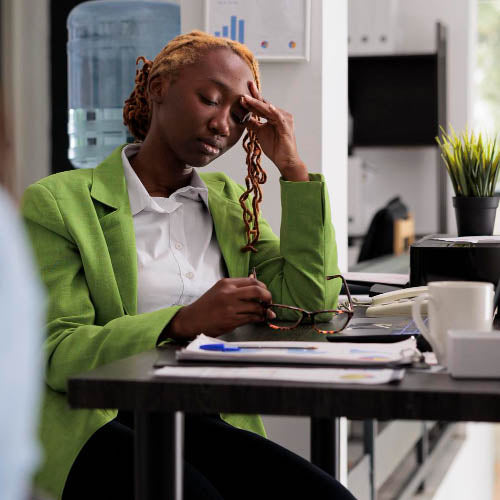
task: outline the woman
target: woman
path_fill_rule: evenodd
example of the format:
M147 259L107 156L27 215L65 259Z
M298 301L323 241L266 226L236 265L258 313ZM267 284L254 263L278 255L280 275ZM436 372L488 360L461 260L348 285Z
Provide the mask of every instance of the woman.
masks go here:
M242 44L196 32L174 38L152 62L146 60L137 73L136 86L124 109L125 122L140 142L119 148L94 170L65 172L48 177L27 188L22 207L49 293L46 382L47 386L41 429L47 459L37 478L57 498L133 498L133 423L128 415L111 410L81 411L68 410L65 395L68 376L152 348L164 341L193 339L200 331L215 337L246 323L263 320L268 313L262 304L273 302L296 304L311 310L333 307L339 286L324 279L327 274L337 274L336 250L325 185L320 175L308 173L297 152L291 116L260 98L257 62ZM261 498L286 493L293 498L302 490L313 498L352 498L347 491L320 470L262 437L264 430L258 415L187 416L186 420L185 469L185 498ZM259 215L260 185L266 178L258 163L261 148L281 172L283 217L280 242ZM222 173L199 174L191 167L203 167L232 147L247 129L249 137L245 141L249 171L246 191ZM255 265L260 281L247 276ZM261 479L250 487L246 475Z

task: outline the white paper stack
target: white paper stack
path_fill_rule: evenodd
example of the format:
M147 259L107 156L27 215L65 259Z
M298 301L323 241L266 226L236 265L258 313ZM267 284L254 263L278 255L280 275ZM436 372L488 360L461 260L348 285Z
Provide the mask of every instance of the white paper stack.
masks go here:
M342 342L338 343L320 342L277 341L255 342L226 342L201 334L185 348L176 353L177 360L216 361L264 363L309 364L359 366L369 367L394 366L406 364L416 354L416 342L413 337L400 342L390 343L371 343L367 344ZM209 344L242 348L238 351L214 351L205 349Z
M399 369L332 368L303 367L299 368L277 367L258 366L252 367L182 366L165 366L154 371L154 376L173 378L197 378L205 380L214 379L233 380L259 380L274 381L309 382L329 384L358 384L371 385L388 383L395 380L402 380L405 370Z

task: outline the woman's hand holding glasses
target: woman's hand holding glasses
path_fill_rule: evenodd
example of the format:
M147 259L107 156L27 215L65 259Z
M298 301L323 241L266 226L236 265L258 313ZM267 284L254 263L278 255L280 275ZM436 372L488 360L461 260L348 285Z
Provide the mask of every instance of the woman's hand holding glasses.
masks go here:
M200 333L215 337L230 332L236 328L248 323L264 322L271 328L277 330L289 330L305 324L320 333L328 334L337 333L346 328L354 313L352 299L346 282L342 275L327 276L326 280L341 279L344 285L348 299L348 306L337 309L314 311L307 311L301 308L280 304L273 304L271 292L267 289L266 285L258 280L255 267L248 278L226 278L219 281L196 301L189 305L182 307L170 322L165 331L164 336L180 340L190 340Z
M171 338L188 340L193 338L200 333L215 337L231 331L238 327L248 323L265 321L274 317L274 313L265 306L272 303L272 296L265 284L257 280L253 275L247 278L226 278L219 281L196 301L189 305L182 307L170 322L165 335Z
M342 275L335 275L331 276L327 276L325 280L341 279L348 298L348 304L337 309L333 309L313 311L308 311L298 307L280 304L271 304L267 305L268 311L272 311L274 317L267 316L266 321L268 327L277 330L290 330L302 325L307 326L322 334L328 334L339 333L347 327L354 314L352 298L347 283ZM256 277L255 267L252 271L252 275Z

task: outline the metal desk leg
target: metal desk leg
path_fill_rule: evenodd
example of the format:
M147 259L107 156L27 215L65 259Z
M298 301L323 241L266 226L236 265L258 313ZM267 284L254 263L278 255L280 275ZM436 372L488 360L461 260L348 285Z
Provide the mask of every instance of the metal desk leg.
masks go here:
M423 466L428 457L429 453L429 427L427 422L423 420L422 425L422 436L417 446L417 463L419 467ZM422 481L419 485L417 491L418 493L422 493L425 489L425 481Z
M364 420L363 424L364 428L364 454L369 456L370 469L369 473L370 489L370 500L376 500L377 496L376 483L375 445L377 433L377 421L372 419L368 420Z
M311 418L311 462L330 474L347 487L348 464L347 449L347 419L343 417L335 418Z
M160 413L137 411L135 415L135 496L136 500L156 500L163 499L182 500L183 454L183 414L179 412L173 413Z

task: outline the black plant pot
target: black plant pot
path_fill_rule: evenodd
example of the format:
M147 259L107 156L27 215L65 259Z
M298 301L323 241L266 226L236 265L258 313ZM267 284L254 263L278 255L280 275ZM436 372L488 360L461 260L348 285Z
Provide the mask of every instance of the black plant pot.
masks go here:
M492 235L494 227L496 212L499 203L499 199L496 195L491 197L453 197L453 205L455 209L458 232L458 236L467 236Z

